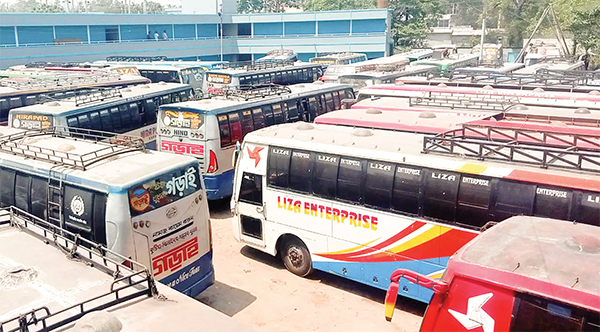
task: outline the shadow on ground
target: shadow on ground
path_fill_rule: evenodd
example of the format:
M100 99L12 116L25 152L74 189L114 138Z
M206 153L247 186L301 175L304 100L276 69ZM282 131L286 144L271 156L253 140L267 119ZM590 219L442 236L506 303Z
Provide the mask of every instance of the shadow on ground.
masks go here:
M247 307L256 300L256 297L245 291L217 281L215 283L198 295L196 299L205 304L233 318L233 316Z

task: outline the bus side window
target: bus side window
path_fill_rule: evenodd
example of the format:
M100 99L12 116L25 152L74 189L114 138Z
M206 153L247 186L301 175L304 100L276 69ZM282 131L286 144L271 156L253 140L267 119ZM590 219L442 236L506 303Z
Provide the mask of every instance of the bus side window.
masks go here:
M323 95L322 95L318 95L317 97L320 102L321 106L321 114L322 114L326 113L328 109L327 106L327 105L324 93Z
M13 97L9 99L9 105L10 109L12 109L23 106L23 105L22 101L20 97Z
M494 221L501 221L516 215L531 215L536 189L535 185L499 180L496 193L496 199L494 211Z
M99 113L98 111L93 111L88 114L90 122L90 128L94 130L102 130L102 126Z
M5 121L8 117L8 113L10 109L8 101L6 98L2 98L4 99L0 99L0 121Z
M363 191L363 178L364 162L358 159L344 158L340 158L340 162L337 180L337 198L341 200L348 201L357 204L361 204L362 200L361 198Z
M107 109L103 109L105 110L100 110L100 117L102 125L102 130L105 131L112 132L113 130L112 122L111 117L110 111Z
M292 153L290 167L289 176L290 174L289 183L289 187L290 189L305 193L310 193L312 189L312 177L313 155L306 151L300 151L294 150Z
M288 186L289 175L290 157L291 154L289 149L285 149L276 147L270 147L268 157L268 163L267 180L269 185L274 187L287 188Z
M168 104L172 103L171 98L170 94L166 94L166 95L161 96L161 105Z
M129 112L131 119L133 129L134 128L138 128L141 124L141 117L139 109L137 103L130 103L129 106Z
M569 220L569 209L571 205L572 197L572 192L561 188L539 186L536 190L536 194L533 212L533 216L545 217L565 220Z
M180 97L178 93L172 93L170 96L173 103L181 102L181 101Z
M265 105L261 107L263 115L264 115L265 119L265 128L274 124L273 112L271 106L269 105Z
M335 91L331 94L333 94L333 99L335 110L339 110L341 107L341 102L340 97L338 91Z
M242 127L239 114L238 112L230 112L232 113L228 113L230 128L232 143L239 142L237 141L242 141L243 137L242 131Z
M309 102L309 104L308 102L310 112L313 116L313 120L315 116L313 115L321 115L322 113L319 106L318 107L317 101L315 96L313 96L308 98Z
M514 315L510 325L510 331L598 331L598 314L565 304L552 301L539 297L520 293L515 296L515 302Z
M122 126L121 120L121 116L117 107L114 107L110 109L110 114L112 122L113 131L118 132L121 130Z
M299 121L298 112L298 110L296 100L290 100L287 102L288 108L289 123L290 122L294 122Z
M368 161L367 166L365 200L365 204L383 209L390 209L392 195L393 183L395 168L393 164L384 163L377 161Z
M220 133L221 147L225 147L229 145L231 145L231 137L229 125L228 118L226 114L223 114L218 116L218 120Z
M254 130L254 126L252 116L252 112L249 110L245 110L243 111L242 112L242 123L243 137L247 136L246 135Z
M14 200L14 185L15 181L16 173L15 171L4 168L0 168L0 183L2 184L0 187L0 207L7 207L15 205Z
M156 116L157 107L155 101L152 99L147 99L143 102L144 108L144 115L145 119L144 124L152 124L156 123L156 119L157 115Z
M434 170L425 171L424 215L430 217L450 221L454 221L457 195L460 175L456 173Z
M47 211L48 191L48 185L47 181L37 177L32 177L31 190L31 213L40 218L46 220Z
M276 124L280 124L284 122L283 119L283 114L281 109L281 105L278 103L274 103L272 106L273 111L273 115L274 123Z
M256 108L252 110L252 111L254 122L254 126L255 130L266 127L265 126L265 121L264 116L261 109L260 108Z
M263 176L244 172L242 176L242 180L240 188L239 200L246 203L257 205L263 205L262 192L262 177Z
M23 101L24 106L27 106L36 104L37 100L37 99L35 95L28 95L30 96L25 96L24 103Z
M578 203L576 207L576 216L575 220L578 222L598 226L600 226L600 194L591 192L581 192L576 196L579 196Z
M419 215L419 202L422 170L417 168L407 167L403 165L397 165L396 167L395 174L392 197L392 209L399 211Z
M316 195L330 198L334 198L336 194L336 181L338 173L339 158L338 156L322 154L316 154L314 170L313 191Z
M488 220L490 197L492 185L492 180L469 175L462 175L459 187L456 221L463 224L480 227L485 225Z
M183 102L188 100L189 99L188 96L188 91L183 91L179 92L179 97L180 101L182 101Z
M354 94L352 90L346 90L345 93L345 98L349 99L353 99L355 98Z
M327 112L333 111L335 108L334 102L333 101L333 97L331 93L326 93L324 94L325 98L327 107Z
M76 116L72 116L67 118L67 125L68 127L77 128L79 127L79 124Z
M30 176L19 173L17 173L15 183L15 192L14 190L15 199L14 199L16 207L30 213L30 204L29 206L30 198L29 196L30 192L30 186L31 180Z
M283 123L287 123L290 122L289 117L289 113L288 104L287 102L283 102L282 104L281 102L281 109L283 113Z
M82 114L78 116L77 119L79 123L79 128L80 128L90 129L90 122L87 114Z
M118 107L120 115L121 115L122 127L122 132L123 130L131 128L132 124L132 120L127 105L119 105Z

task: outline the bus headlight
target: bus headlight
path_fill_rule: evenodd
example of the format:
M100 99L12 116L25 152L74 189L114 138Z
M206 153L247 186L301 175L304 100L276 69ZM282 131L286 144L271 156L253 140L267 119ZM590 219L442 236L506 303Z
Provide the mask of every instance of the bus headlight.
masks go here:
M14 119L13 122L13 127L15 128L19 128L20 126L20 120L18 119Z
M148 229L151 225L151 222L148 220L146 222L145 220L145 225Z
M138 228L138 223L139 222L135 221L133 223L133 228L136 229Z

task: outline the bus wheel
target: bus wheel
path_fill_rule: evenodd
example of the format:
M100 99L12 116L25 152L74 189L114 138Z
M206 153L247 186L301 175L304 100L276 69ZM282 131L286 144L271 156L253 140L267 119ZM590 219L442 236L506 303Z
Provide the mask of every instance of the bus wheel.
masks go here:
M304 277L310 274L313 270L310 254L304 243L300 240L292 237L287 239L283 244L281 254L284 265L289 271L299 276Z

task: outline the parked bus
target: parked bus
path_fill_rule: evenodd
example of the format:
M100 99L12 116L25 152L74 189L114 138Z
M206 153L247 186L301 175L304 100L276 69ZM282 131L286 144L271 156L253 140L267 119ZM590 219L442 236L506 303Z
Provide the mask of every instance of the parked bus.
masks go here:
M427 65L432 65L438 67L442 76L449 76L455 68L467 67L478 66L479 56L478 54L460 54L462 55L455 54L445 58L437 59L433 58L429 59L415 61L410 64L414 66Z
M154 66L173 66L196 67L200 67L206 71L220 68L230 63L227 61L197 61L177 60L169 61L165 60L159 61L127 61L123 59L119 61L97 61L93 64L106 65L111 67L120 66L145 66L149 65Z
M433 50L424 49L422 50L414 50L398 54L407 58L411 62L415 62L413 61L428 59L432 57L433 55Z
M339 83L339 76L346 75L356 74L364 72L373 72L386 73L403 71L409 61L406 57L399 55L377 58L344 65L329 65L320 80L327 82L334 82Z
M155 83L153 84L141 85L123 89L113 89L87 92L71 98L11 110L9 116L9 126L24 129L42 129L57 126L95 130L141 137L149 149L156 150L156 119L158 107L161 105L189 100L194 95L191 86L173 83Z
M300 84L282 88L263 95L263 90L253 90L226 98L222 97L163 106L159 109L158 132L158 149L162 151L193 156L199 159L204 181L209 199L219 199L231 196L234 171L231 165L231 159L237 143L242 141L247 134L257 129L287 122L306 121L313 121L316 116L328 112L341 109L341 99L354 97L350 86L334 84L326 85L320 82L311 84Z
M311 83L319 79L323 74L323 70L321 66L317 64L303 63L285 64L269 63L260 63L256 64L250 64L246 66L227 69L208 71L206 80L207 84L206 91L215 94L220 94L225 93L230 90L236 90L242 87L273 84L286 85L302 83Z
M198 320L202 321L204 328L224 332L241 332L247 330L233 319L196 300L156 282L149 270L141 264L110 250L103 244L80 238L77 234L56 228L52 225L15 207L0 209L0 222L2 269L6 275L0 288L0 297L3 301L0 316L0 330L5 331L121 331L145 331L149 332L168 331L195 331L198 327Z
M520 216L507 219L474 239L450 258L446 271L440 280L432 279L412 269L397 270L391 275L392 280L386 298L386 320L391 320L398 292L403 282L417 283L435 292L424 316L420 332L481 330L486 332L499 331L600 331L600 292L598 285L600 266L597 262L600 249L600 228L588 225L538 217Z
M298 61L298 57L296 53L292 50L288 49L276 49L268 52L266 56L260 58L255 61L257 63L292 63Z
M520 144L443 137L315 124L296 123L267 128L248 134L238 153L231 207L234 213L233 230L235 238L244 244L270 254L281 256L286 268L296 275L306 276L315 268L386 290L391 273L398 268L412 269L433 278L440 278L450 256L492 223L520 214L563 219L600 227L600 153ZM417 285L405 283L399 294L428 303L433 291Z
M194 90L195 94L200 95L204 92L205 70L199 66L175 65L170 66L158 65L136 65L141 75L149 79L154 83L164 82L167 83L177 83L190 85Z
M0 131L0 208L13 206L62 229L79 234L82 238L99 243L122 256L135 260L152 271L154 278L171 287L190 296L195 296L214 282L208 206L196 158L178 156L147 150L139 138L116 136L108 140L102 135L88 134L89 130L66 133L66 129L58 127L26 131L3 127Z
M45 71L39 75L5 78L0 81L0 125L6 125L8 118L9 111L15 108L42 103L75 95L78 92L92 90L92 89L126 87L131 85L146 84L150 82L147 78L137 75L124 75L106 72L90 74L84 73L62 74L57 74L54 72Z
M323 55L314 57L309 59L309 62L313 63L317 63L329 66L330 65L345 65L353 63L365 61L368 59L365 53L344 52L341 53L336 53Z

